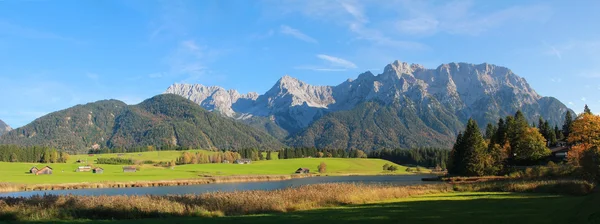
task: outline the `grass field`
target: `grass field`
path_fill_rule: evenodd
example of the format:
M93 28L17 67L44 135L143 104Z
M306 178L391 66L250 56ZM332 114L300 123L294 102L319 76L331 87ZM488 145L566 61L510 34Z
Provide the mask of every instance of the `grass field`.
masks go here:
M600 199L600 193L577 197L573 196L561 196L534 194L508 193L446 193L440 194L418 196L362 205L347 206L294 212L210 218L177 218L110 221L93 221L89 220L71 221L54 221L46 223L163 223L167 221L172 224L185 223L324 223L443 223L447 224L458 223L484 223L488 224L503 223L600 223L600 207L598 203ZM34 223L43 223L45 222L30 222Z
M73 172L81 164L75 163L79 156L73 156L68 163L49 164L17 163L0 162L0 170L1 182L29 184L48 184L94 182L104 182L108 181L115 182L186 179L197 178L201 175L223 176L232 175L250 175L291 174L300 167L310 168L312 172L316 172L318 164L324 161L327 165L327 175L361 174L368 175L381 174L383 164L392 162L379 159L353 159L331 158L312 158L281 160L255 161L251 164L242 165L236 164L198 164L177 166L173 169L145 165L141 166L141 170L135 173L122 173L122 165L97 165L105 169L103 174L94 174L90 172ZM32 166L42 167L46 165L51 166L55 172L51 175L41 175L37 176L27 173ZM181 152L160 152L166 156L179 156ZM400 166L396 174L406 174L405 167ZM151 158L157 152L151 152L139 157ZM111 154L101 155L107 157Z

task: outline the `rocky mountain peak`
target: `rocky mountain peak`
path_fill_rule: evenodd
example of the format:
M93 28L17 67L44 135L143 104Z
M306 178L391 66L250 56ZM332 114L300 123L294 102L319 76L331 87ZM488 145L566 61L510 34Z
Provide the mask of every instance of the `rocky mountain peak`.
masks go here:
M1 135L8 132L12 130L12 128L1 120L0 121L0 135Z

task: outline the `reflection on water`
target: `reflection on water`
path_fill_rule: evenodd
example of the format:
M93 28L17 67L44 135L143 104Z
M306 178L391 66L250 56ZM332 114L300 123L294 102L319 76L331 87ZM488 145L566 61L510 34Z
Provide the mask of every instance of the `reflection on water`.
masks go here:
M429 177L429 175L390 175L386 176L332 176L303 178L279 181L259 182L231 183L206 184L202 185L178 186L156 187L132 188L109 188L93 189L61 190L37 191L20 192L0 193L0 196L27 197L34 195L55 194L65 195L65 194L94 196L97 195L144 195L148 194L153 195L184 194L197 194L220 191L223 192L253 190L273 190L312 184L327 183L356 183L375 184L410 185L426 184L420 180L424 177Z

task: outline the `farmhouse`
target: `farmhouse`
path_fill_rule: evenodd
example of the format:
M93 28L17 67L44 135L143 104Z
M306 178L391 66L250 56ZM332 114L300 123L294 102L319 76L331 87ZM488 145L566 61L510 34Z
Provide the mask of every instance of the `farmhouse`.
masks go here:
M233 163L238 164L251 164L252 160L250 159L238 159Z
M80 166L74 171L77 172L90 172L92 170L91 166Z
M132 166L124 166L123 168L123 172L135 172L137 171L136 167Z
M295 173L300 174L306 174L310 173L310 170L307 168L298 168L295 172Z
M40 170L36 167L32 167L29 172L33 174L35 174Z
M93 169L92 168L92 172L96 174L102 174L104 170L102 169L104 168L97 167Z

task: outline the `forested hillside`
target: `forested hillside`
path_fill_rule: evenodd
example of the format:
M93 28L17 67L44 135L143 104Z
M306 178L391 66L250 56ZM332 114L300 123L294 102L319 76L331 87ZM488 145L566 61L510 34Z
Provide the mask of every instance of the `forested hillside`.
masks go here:
M238 123L231 119L214 114L205 110L198 105L182 97L170 94L156 96L137 105L129 106L118 100L107 100L81 105L46 115L23 127L14 130L0 137L0 144L11 144L27 146L36 145L54 147L72 152L87 153L90 149L105 148L123 148L153 146L160 148L191 148L220 149L237 149L251 147L267 149L278 149L284 146L279 141L265 133L244 124Z

